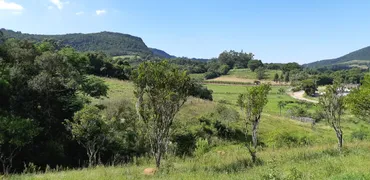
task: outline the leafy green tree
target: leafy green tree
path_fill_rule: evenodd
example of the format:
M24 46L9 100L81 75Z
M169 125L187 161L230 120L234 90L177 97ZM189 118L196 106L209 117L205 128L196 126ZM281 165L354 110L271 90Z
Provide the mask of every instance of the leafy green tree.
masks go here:
M284 74L293 70L301 70L302 68L299 64L294 62L295 63L288 63L283 65L282 70Z
M59 54L65 58L72 66L76 68L76 70L83 73L88 71L89 65L89 58L84 54L79 53L74 49L70 47L65 47L67 48L63 48L57 53Z
M319 76L318 77L316 83L318 86L332 85L334 81L334 80L333 78L326 75L321 75Z
M369 121L370 119L370 74L366 74L359 89L355 89L350 93L346 99L346 101L348 104L349 108L353 114L357 116L358 118Z
M0 161L2 164L4 174L8 174L11 170L13 166L13 159L25 145L30 144L33 140L34 137L38 135L40 129L37 126L32 120L28 119L23 119L18 117L6 116L0 116Z
M305 80L304 79L301 83L301 89L305 91L305 93L309 96L313 96L317 90L317 87L315 82L313 81L315 80L309 79Z
M257 158L256 151L258 143L258 128L261 116L262 113L264 108L268 101L267 95L271 89L271 85L264 84L262 85L253 87L247 90L248 91L244 94L240 94L238 98L238 104L244 111L245 109L246 117L246 123L245 121L247 128L251 123L252 129L252 134L251 132L253 145L247 145L249 151L252 158L253 162L256 162ZM245 133L248 134L248 132Z
M225 65L221 65L218 70L219 73L223 75L226 75L229 71L230 70L229 66Z
M280 76L280 82L284 82L285 78L284 74L282 73Z
M219 63L221 64L225 64L229 66L229 69L236 68L247 68L248 66L248 62L253 59L254 55L251 53L244 53L243 51L239 52L237 52L232 50L230 51L225 51L220 54L218 58Z
M88 158L89 166L90 167L96 164L97 160L97 155L102 148L103 148L105 143L106 143L109 131L109 127L102 117L101 112L97 107L93 106L86 106L80 111L76 112L72 120L66 120L66 125L67 129L69 129L72 134L74 139L86 149L87 154Z
M191 87L189 94L194 97L197 97L203 99L212 101L213 100L213 96L212 95L213 91L208 89L208 88L204 86L199 82L192 80L191 83L192 86Z
M282 114L282 109L288 104L284 101L280 101L279 100L278 105L280 112L280 117Z
M341 123L341 116L343 115L345 108L344 98L341 93L343 92L343 87L341 87L337 84L331 86L327 86L327 87L324 94L320 97L319 104L324 112L324 114L325 118L335 131L338 141L338 146L339 150L341 150L343 145L343 133Z
M248 68L250 68L253 73L257 68L264 66L263 65L263 63L259 60L250 60L248 63Z
M284 76L284 81L285 83L289 83L290 81L290 73L288 72L286 72Z
M284 92L286 92L284 88L279 88L278 90L278 94L282 95L286 93Z
M89 95L92 97L96 97L97 98L101 96L107 96L108 87L103 80L93 76L88 76L84 78L81 89L84 94Z
M277 72L274 76L274 80L272 80L276 83L278 83L280 81L278 73Z
M175 116L182 106L185 103L190 92L191 86L190 78L185 71L178 70L172 66L166 61L160 62L145 62L140 64L134 75L133 79L135 86L135 93L137 98L137 102L136 106L139 117L145 123L152 151L156 160L156 165L159 169L162 157L166 151L169 139L169 133Z
M266 72L265 68L261 67L260 67L255 70L257 79L260 80L265 79L267 75L266 76Z
M113 163L116 164L122 163L122 159L126 159L146 153L147 153L146 143L143 135L144 133L142 122L138 120L134 104L130 100L120 99L116 99L114 100L104 101L102 105L105 108L101 111L105 121L109 127L109 135L107 135L107 145L105 145L105 153L111 152L112 156L111 158Z

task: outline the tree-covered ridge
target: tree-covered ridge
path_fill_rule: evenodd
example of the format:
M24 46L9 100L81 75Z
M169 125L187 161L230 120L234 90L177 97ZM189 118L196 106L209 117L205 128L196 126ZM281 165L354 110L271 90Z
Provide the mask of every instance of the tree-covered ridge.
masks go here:
M356 51L355 51L335 59L330 59L318 61L304 65L304 66L311 67L316 67L331 66L335 65L339 66L340 65L344 66L359 65L366 65L370 64L370 46L369 46Z
M152 52L154 56L159 56L157 57L168 59L172 58L176 58L176 56L171 55L164 51L159 49L154 48L150 48L150 49Z
M1 29L4 34L5 38L14 38L19 39L30 40L39 42L46 39L54 39L63 45L68 45L72 47L78 51L84 52L91 51L101 51L112 56L127 55L135 55L148 56L153 55L151 51L146 45L141 38L125 34L103 31L105 32L93 33L85 34L79 33L60 35L42 35L28 34L20 32L16 32L11 30Z

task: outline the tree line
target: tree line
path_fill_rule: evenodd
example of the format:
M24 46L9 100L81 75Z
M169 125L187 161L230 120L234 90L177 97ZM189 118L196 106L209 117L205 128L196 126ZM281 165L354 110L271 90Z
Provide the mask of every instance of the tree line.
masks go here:
M124 80L131 79L140 72L125 61L114 59L102 52L91 52L81 53L70 47L61 45L52 40L46 40L38 43L30 42L26 40L10 39L5 40L1 35L0 54L0 164L3 173L23 171L25 164L32 163L44 168L48 166L53 168L57 166L72 167L79 167L85 164L92 165L99 163L123 163L131 161L133 157L141 156L150 152L150 148L147 137L142 125L143 121L138 121L139 117L134 104L127 100L113 100L97 104L92 102L92 98L101 98L107 96L108 87L99 76ZM192 96L212 100L212 92L197 82L189 79L186 71L178 71L177 65L171 64L165 68L171 81L164 81L160 73L156 80L165 82L159 87L166 88L176 87L184 89L186 96ZM155 93L169 93L157 97L170 98L166 103L178 98L171 90L158 92L158 89L153 89ZM171 77L181 73L181 77L185 78L183 87L176 84L180 77ZM164 99L155 103L160 104ZM145 103L148 96L144 96ZM144 89L146 94L148 89Z

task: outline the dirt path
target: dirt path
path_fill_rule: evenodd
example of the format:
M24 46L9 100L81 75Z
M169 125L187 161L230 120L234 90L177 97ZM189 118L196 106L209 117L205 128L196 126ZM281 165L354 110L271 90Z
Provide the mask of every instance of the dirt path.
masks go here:
M303 91L299 91L297 92L289 92L288 94L292 97L298 100L310 102L315 103L319 103L318 101L305 98L304 96L305 92Z

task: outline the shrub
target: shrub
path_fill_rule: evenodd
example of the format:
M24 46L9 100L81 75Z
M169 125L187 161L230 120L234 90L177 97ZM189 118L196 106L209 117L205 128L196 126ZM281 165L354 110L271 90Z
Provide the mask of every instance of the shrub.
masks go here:
M364 140L366 140L369 136L370 132L369 129L366 128L362 126L359 130L353 131L351 134L351 139Z
M192 85L190 89L190 95L194 97L197 97L203 99L212 101L213 99L212 95L213 91L208 89L208 88L202 85L201 83L193 81L192 84Z
M308 117L309 115L309 114L306 108L304 108L300 106L294 105L296 106L294 106L290 108L289 107L288 113L290 116L297 117Z
M301 90L301 87L297 86L295 87L293 87L292 90L293 92L297 92Z
M197 139L196 143L196 147L194 153L195 156L198 157L202 156L203 155L209 151L210 150L210 146L207 139L204 139L201 138Z
M214 72L207 72L204 74L204 78L207 79L212 79L216 78L220 76L218 73Z
M272 135L269 140L270 144L278 148L285 147L295 147L311 145L311 143L312 141L310 137L306 135L302 135L297 133L292 132L288 132L284 131L286 132L277 132Z

